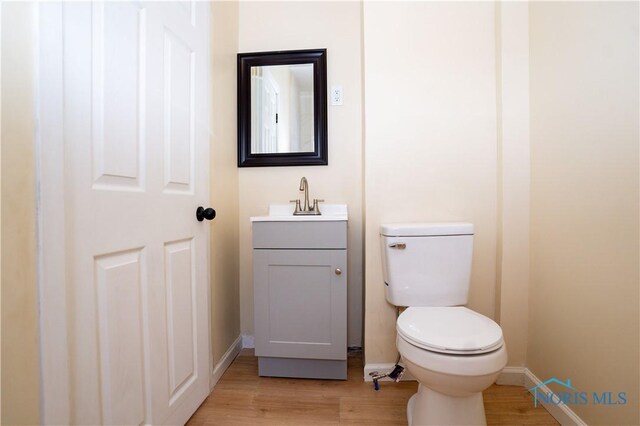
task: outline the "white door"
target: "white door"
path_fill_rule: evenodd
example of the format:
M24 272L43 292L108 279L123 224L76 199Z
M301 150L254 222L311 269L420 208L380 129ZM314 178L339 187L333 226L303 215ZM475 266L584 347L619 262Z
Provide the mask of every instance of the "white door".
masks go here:
M278 97L279 91L268 69L265 69L262 79L263 94L261 95L262 103L263 119L262 117L263 129L262 133L263 137L262 144L265 148L264 152L274 153L278 151L278 101Z
M130 2L63 3L63 39L66 263L69 307L71 423L81 424L183 424L209 393L208 275L208 223L195 220L197 206L208 207L209 36L209 5L203 2L140 3Z

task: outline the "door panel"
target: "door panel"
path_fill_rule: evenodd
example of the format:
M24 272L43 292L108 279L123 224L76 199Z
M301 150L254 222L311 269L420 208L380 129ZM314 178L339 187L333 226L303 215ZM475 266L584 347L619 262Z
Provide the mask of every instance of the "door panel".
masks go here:
M188 387L195 378L196 368L195 356L197 351L194 345L196 341L194 324L195 304L194 297L196 293L193 253L193 240L187 240L165 244L165 261L167 300L168 350L170 405L174 402L184 389Z
M329 359L342 360L346 358L346 250L280 250L258 249L253 251L254 261L254 291L256 326L256 356L317 359ZM334 273L338 267L342 270L341 276Z
M142 289L144 285L144 258L142 250L135 249L128 251L99 256L95 262L95 285L97 289L98 307L99 362L101 369L102 416L105 423L112 424L141 424L145 418L144 381L143 310Z
M331 317L332 297L331 280L333 272L331 264L317 265L296 265L270 264L268 271L268 289L270 342L285 342L308 343L319 345L331 345ZM299 321L301 307L305 310L304 321ZM295 304L289 302L295 299ZM307 326L313 323L313 327Z
M209 4L190 3L187 14L179 3L114 2L74 3L63 3L64 74L65 204L69 300L72 312L70 316L71 422L82 424L184 424L209 392L208 225L195 220L195 211L198 205L208 205L209 187L208 115L209 77L208 72Z
M196 58L195 54L184 41L168 29L165 29L164 38L164 88L165 98L164 107L165 139L165 174L166 190L170 190L192 192L193 151L194 135L193 129L194 123L194 71Z
M97 189L107 189L120 190L126 189L141 190L142 186L145 143L144 84L145 80L146 16L145 9L135 3L105 3L95 2L92 8L92 88L92 121L93 163L94 184Z

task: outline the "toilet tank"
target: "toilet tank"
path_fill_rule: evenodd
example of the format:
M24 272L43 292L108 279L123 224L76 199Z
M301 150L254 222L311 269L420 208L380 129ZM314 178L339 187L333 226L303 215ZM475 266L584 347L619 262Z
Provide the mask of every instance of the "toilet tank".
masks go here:
M450 306L463 305L468 302L468 296L472 259L474 226L470 223L411 223L381 225L382 262L386 297L391 304L398 306Z

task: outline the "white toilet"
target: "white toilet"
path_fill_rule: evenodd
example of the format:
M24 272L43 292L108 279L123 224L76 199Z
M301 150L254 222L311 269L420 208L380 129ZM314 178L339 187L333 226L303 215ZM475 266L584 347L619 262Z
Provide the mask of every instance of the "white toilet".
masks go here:
M384 278L387 300L394 305L408 307L397 319L397 347L407 369L419 382L418 392L410 398L407 409L409 425L486 425L482 391L492 385L507 362L507 353L500 326L490 319L463 306L467 303L472 259L474 226L469 223L419 223L414 224L390 224L381 226L381 236Z

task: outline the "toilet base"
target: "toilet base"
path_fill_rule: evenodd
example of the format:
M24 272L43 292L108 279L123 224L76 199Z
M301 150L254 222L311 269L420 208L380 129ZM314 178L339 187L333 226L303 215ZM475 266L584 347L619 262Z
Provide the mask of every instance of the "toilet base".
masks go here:
M486 421L482 394L481 392L468 396L459 397L446 395L427 388L420 383L417 393L412 396L407 405L407 416L409 426L435 425L486 425Z

